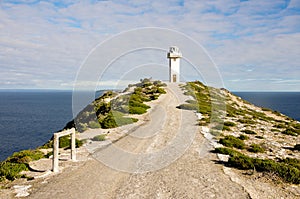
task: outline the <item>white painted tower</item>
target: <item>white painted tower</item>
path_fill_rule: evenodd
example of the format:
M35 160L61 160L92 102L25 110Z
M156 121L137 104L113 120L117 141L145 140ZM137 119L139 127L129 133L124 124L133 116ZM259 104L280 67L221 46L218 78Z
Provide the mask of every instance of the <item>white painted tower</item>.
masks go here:
M169 81L172 82L179 82L180 80L180 59L182 56L181 52L180 52L178 47L174 46L171 46L167 55L167 56L169 59Z

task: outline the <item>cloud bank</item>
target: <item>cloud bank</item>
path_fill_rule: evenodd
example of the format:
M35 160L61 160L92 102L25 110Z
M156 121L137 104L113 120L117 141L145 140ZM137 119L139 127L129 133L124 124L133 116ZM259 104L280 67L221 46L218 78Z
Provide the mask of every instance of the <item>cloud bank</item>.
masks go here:
M230 0L226 1L218 0L207 1L191 0L154 1L122 0L117 1L77 0L65 0L61 1L53 0L2 0L0 4L0 88L42 88L71 89L76 77L77 72L90 51L98 44L116 34L131 29L145 27L159 27L172 29L183 33L191 37L205 48L218 67L223 78L225 87L231 90L271 90L300 91L300 2L296 0L268 0L262 1L254 0L244 1ZM102 83L106 86L115 79L108 76L107 81ZM189 81L197 78L191 74Z

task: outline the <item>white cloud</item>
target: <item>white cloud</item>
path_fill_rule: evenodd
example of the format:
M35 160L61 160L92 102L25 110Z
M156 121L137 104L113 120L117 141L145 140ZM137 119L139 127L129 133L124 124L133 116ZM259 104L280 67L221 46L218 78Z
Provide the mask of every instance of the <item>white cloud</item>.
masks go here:
M214 60L220 68L226 85L230 90L251 89L251 84L233 84L229 80L241 78L250 79L266 79L279 78L286 79L291 78L296 80L300 77L299 66L300 18L298 1L290 1L288 5L284 0L248 1L242 2L235 0L225 1L221 0L207 1L198 1L188 0L183 3L176 1L133 1L80 1L40 1L29 5L30 1L24 1L17 4L1 2L0 7L0 71L1 87L24 88L36 87L49 88L58 87L71 88L78 69L90 50L100 42L113 35L129 29L147 26L154 26L174 29L187 34L206 47ZM294 86L300 91L300 83L296 81ZM264 90L266 84L262 83L258 87ZM286 82L283 81L281 86L276 88L282 89ZM287 89L291 86L287 85Z

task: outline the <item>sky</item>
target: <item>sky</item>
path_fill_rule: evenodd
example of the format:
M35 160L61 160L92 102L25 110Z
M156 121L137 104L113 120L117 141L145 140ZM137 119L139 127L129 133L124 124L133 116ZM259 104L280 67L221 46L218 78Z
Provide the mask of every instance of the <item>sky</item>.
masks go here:
M232 91L300 91L300 0L183 0L170 0L166 1L156 0L149 1L137 0L84 0L0 0L0 89L72 89L79 72L91 53L102 43L124 32L138 28L153 27L174 30L186 35L202 46L210 57L220 73L225 88ZM148 75L156 77L150 71L165 75L168 62L164 51L158 50L152 54L163 53L163 58L158 55L151 58L151 53L138 58L149 57L146 61L140 63L148 69L153 66L153 70L145 70L135 73L134 78L139 79ZM103 79L99 78L103 87L109 87L121 77L126 79L121 73L116 75L112 69ZM186 81L202 79L186 69ZM121 64L134 64L124 59L117 60ZM165 46L167 51L170 46Z

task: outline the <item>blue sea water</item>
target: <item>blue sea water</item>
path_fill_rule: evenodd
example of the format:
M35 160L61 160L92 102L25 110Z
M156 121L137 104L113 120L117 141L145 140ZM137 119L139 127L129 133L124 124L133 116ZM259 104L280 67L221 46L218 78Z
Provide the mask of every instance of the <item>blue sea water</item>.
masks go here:
M72 91L18 91L14 92L0 91L0 162L10 155L14 152L26 149L35 148L45 143L52 137L53 133L63 128L67 122L72 119ZM300 93L271 93L249 92L236 92L235 94L256 105L270 108L281 112L291 117L300 121Z
M272 109L280 112L290 117L299 121L300 121L300 92L234 92L234 94L258 106Z
M0 161L3 160L14 152L26 149L32 149L45 143L52 137L53 133L63 128L67 122L72 119L72 91L30 91L6 92L2 91L0 94Z

